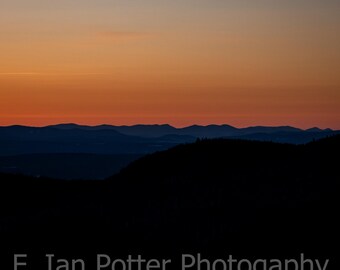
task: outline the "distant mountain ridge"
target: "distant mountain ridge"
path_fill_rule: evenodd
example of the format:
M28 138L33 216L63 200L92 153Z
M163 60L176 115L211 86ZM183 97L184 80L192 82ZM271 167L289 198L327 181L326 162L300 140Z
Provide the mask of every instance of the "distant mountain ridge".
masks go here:
M340 132L329 129L312 128L305 130L289 126L279 126L275 127L257 126L242 128L238 128L228 125L210 125L204 126L196 125L180 128L176 128L167 124L161 125L142 125L122 126L104 125L92 126L80 125L71 123L69 124L61 124L43 127L12 126L4 127L0 127L0 144L6 141L12 143L17 140L19 144L25 142L34 142L61 143L57 152L69 152L100 153L110 154L123 153L145 153L155 151L154 145L165 145L158 150L166 149L167 146L172 146L179 143L191 142L198 138L223 138L259 140L270 141L284 143L301 144L333 135L339 134ZM98 146L101 144L106 145L105 149ZM24 152L18 154L26 154L25 150ZM135 148L130 147L135 144Z
M60 129L66 129L101 130L109 129L110 130L114 130L123 134L144 137L158 137L171 134L213 138L232 136L238 136L259 133L265 133L267 134L279 132L338 132L331 129L322 129L315 127L305 130L289 126L254 126L242 128L237 128L230 125L222 124L224 125L208 125L204 126L200 125L193 125L181 128L177 128L167 124L143 125L141 124L128 126L124 125L123 126L105 125L91 126L74 124L73 122L68 124L62 124L47 126L50 127Z
M207 138L212 139L221 138L277 142L281 143L302 144L334 135L340 134L340 132L327 129L323 130L318 128L304 130L288 126L274 127L257 126L244 128L238 128L228 125L212 125L204 126L194 125L182 128L176 128L167 124L163 125L112 126L110 125L88 126L73 124L61 124L52 126L40 127L14 126L0 127L0 171L4 172L21 173L38 176L39 175L62 178L92 178L100 179L116 172L139 156L165 150L180 144L192 143L198 139ZM83 167L92 164L101 170L88 170L84 171ZM72 162L72 166L68 166L68 162ZM109 167L110 162L115 163Z
M94 126L88 126L73 124L63 124L52 126L51 127L59 129L72 129L95 130L113 130L125 135L141 137L150 139L175 137L178 142L192 142L194 138L207 138L211 139L216 138L244 139L249 140L271 141L273 142L297 144L303 144L329 136L339 134L340 132L330 129L322 129L315 127L305 130L289 126L278 126L274 127L266 126L256 126L241 128L237 128L230 125L206 125L208 126L193 125L181 128L177 128L167 124L159 125L143 125L121 126L104 125Z

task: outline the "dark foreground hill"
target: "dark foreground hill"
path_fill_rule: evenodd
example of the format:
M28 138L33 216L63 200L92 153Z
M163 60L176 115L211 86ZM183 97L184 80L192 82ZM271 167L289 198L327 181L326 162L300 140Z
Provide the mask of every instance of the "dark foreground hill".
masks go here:
M193 144L180 145L169 150L148 155L131 164L119 174L105 181L59 181L47 179L36 179L13 175L1 175L0 190L0 221L1 247L5 249L1 256L12 259L13 252L29 253L33 255L51 253L73 257L93 258L97 253L107 253L117 257L125 257L129 254L143 254L150 257L178 256L183 252L190 253L199 252L213 257L230 254L251 258L272 258L293 257L303 253L316 258L330 258L334 268L337 258L335 247L338 235L339 176L337 155L340 149L340 137L336 136L301 146L236 140L201 140ZM41 269L38 258L33 269Z

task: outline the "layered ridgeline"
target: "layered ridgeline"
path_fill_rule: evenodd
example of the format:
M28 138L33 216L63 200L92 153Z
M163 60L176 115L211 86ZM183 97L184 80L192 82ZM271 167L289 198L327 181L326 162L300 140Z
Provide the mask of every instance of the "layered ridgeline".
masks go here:
M73 124L63 124L41 128L20 126L0 127L0 172L20 173L37 176L46 176L55 178L74 179L102 179L117 172L132 161L145 154L168 149L178 144L194 142L198 138L231 138L268 141L286 143L301 144L340 133L329 129L322 130L317 128L303 130L291 127L260 127L238 128L227 125L191 126L183 128L176 128L169 125L151 125L117 126L104 125L98 126L84 126Z
M118 174L104 181L65 181L33 178L10 175L1 175L0 202L1 238L8 251L17 250L24 246L28 250L72 254L110 253L117 255L148 254L152 257L161 254L179 254L183 252L195 252L246 256L273 257L293 257L303 253L320 258L338 258L334 245L339 226L337 219L339 208L339 173L337 156L340 150L340 135L303 145L295 145L226 139L200 140L191 144L180 145L165 151L147 155L129 165Z

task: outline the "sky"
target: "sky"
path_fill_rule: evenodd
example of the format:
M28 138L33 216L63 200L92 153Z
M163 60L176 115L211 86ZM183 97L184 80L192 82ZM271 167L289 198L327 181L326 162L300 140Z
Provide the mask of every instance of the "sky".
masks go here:
M238 127L260 125L291 125L303 128L315 127L340 129L340 1L335 0L124 0L0 0L0 125L18 124L40 126L57 123L106 124L122 125L167 123L178 127L194 124L230 124Z

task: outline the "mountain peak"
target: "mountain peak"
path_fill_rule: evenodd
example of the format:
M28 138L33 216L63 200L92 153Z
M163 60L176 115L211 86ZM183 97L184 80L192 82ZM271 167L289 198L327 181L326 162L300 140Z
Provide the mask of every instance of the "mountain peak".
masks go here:
M81 126L75 123L63 123L59 124L47 126L46 127L56 128L63 129L76 128L81 127Z
M309 132L322 132L323 130L317 127L314 127L312 128L307 129L304 131Z

